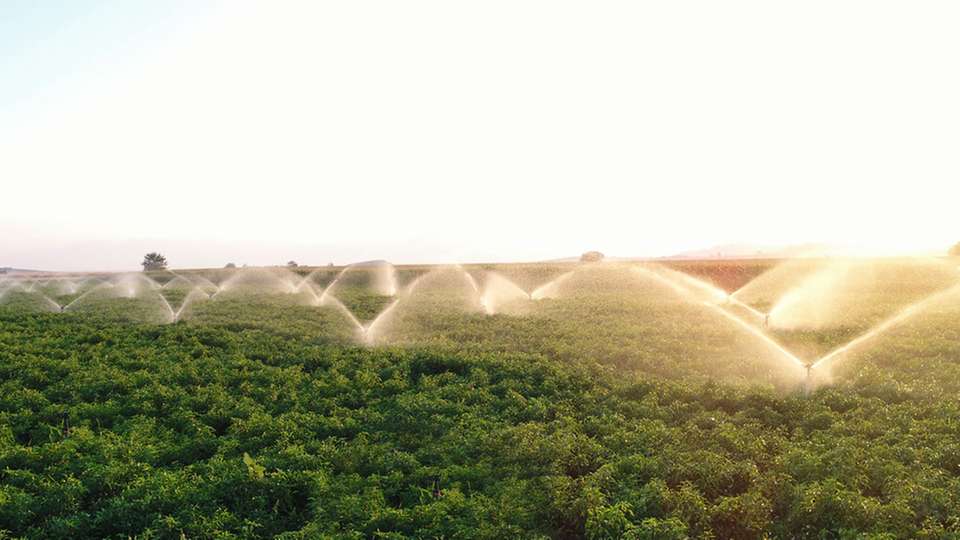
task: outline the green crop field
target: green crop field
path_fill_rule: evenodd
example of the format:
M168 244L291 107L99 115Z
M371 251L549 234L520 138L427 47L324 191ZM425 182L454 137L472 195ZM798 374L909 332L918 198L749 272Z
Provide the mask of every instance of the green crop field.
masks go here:
M0 538L650 538L960 538L960 271L951 259L802 259L787 261L672 261L660 263L564 263L394 267L386 263L352 267L201 269L120 275L10 277L0 282Z

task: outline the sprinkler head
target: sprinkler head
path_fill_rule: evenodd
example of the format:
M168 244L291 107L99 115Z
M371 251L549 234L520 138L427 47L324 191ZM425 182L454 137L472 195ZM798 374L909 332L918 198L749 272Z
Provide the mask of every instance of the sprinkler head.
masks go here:
M806 375L802 385L802 390L804 395L809 395L812 389L812 381L811 372L813 365L809 363L805 363L804 367L806 371Z

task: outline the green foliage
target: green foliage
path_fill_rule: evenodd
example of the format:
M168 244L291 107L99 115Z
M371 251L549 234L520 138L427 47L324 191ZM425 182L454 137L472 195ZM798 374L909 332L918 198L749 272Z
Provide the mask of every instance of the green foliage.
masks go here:
M162 270L167 267L167 261L164 256L156 252L150 252L145 255L141 264L143 267L144 271L153 271Z
M544 300L527 314L489 316L448 303L429 291L393 321L386 347L361 347L348 321L334 308L299 305L291 295L228 297L198 303L188 320L166 325L119 314L119 309L147 309L131 299L111 299L100 308L59 314L0 309L0 538L652 538L960 538L960 327L956 308L931 312L922 325L905 327L837 372L835 385L806 395L767 383L765 365L746 349L723 349L731 336L699 310L672 304L649 288L616 293L584 283L584 296ZM341 292L364 289L360 277L346 282ZM173 305L183 296L172 286L163 292ZM797 342L818 340L814 334L796 333Z
M360 321L369 321L376 317L389 303L393 301L393 297L381 295L362 287L348 286L337 287L336 296Z
M262 480L266 469L255 460L245 451L243 454L243 461L247 467L247 470L250 478L254 480Z

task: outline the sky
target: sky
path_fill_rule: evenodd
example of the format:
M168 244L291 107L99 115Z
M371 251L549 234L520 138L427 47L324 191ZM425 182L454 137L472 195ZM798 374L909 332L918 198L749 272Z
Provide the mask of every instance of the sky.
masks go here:
M146 251L162 251L175 268L286 263L325 264L384 258L396 263L542 260L576 255L591 248L615 256L657 256L730 243L768 245L827 243L865 252L941 252L960 239L960 158L960 3L875 1L745 2L386 1L322 2L8 0L0 4L0 266L55 270L134 270Z

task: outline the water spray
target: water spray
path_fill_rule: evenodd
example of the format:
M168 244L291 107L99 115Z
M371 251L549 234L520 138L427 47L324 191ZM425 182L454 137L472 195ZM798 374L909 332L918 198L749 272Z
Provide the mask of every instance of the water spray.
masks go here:
M658 273L646 268L634 267L639 274L653 278L671 289L683 299L692 301L711 310L733 322L768 346L775 350L784 358L795 366L806 368L807 364L754 325L742 319L715 302L705 301L697 301L697 297L694 292Z
M870 341L879 337L892 328L920 313L928 306L947 297L960 293L960 283L950 288L930 296L905 308L895 315L880 323L871 330L822 357L812 365L815 367L829 363Z
M809 395L812 390L812 370L814 366L811 362L804 365L805 369L805 379L803 385L803 391L804 395Z
M681 297L713 311L734 323L775 350L784 358L803 369L803 394L811 393L815 383L814 370L826 369L831 363L884 334L889 330L915 316L934 303L954 294L960 293L960 284L931 295L907 307L846 344L830 352L814 362L804 362L779 344L762 330L771 327L771 312L764 313L736 298L737 292L727 294L711 284L679 272L641 267L632 267L639 274L651 278L668 287ZM42 292L46 287L55 285L56 281L30 282L8 279L0 280L0 299L15 291L23 291L47 303L52 312L65 313L92 294L109 289L111 297L124 296L133 298L152 293L157 294L165 307L169 322L177 322L191 303L203 298L209 299L234 286L245 274L238 270L220 286L201 276L193 276L191 280L175 273L173 279L161 285L149 277L135 274L119 275L95 285L70 302L62 305ZM351 266L343 268L319 296L311 281L312 273L298 283L286 280L280 275L269 273L270 281L258 285L274 287L279 283L284 291L299 293L305 289L312 293L315 305L326 305L331 303L344 312L353 324L364 343L373 344L383 323L416 287L423 276L419 276L402 291L397 290L395 270L390 272L390 284L386 284L398 297L366 324L361 323L352 312L335 297L332 290ZM522 289L506 278L501 278L514 287L511 294L520 299L537 300L553 295L557 286L571 277L575 270L563 274L529 292ZM460 265L454 265L462 274L485 311L492 314L496 308L494 300L486 298L487 289L482 292L473 276ZM193 286L175 311L162 293L164 289L170 289L182 282ZM733 307L744 309L757 319L750 322L740 317L744 313L731 311ZM80 285L63 280L66 290L81 291ZM211 295L197 284L201 280L216 291ZM85 285L94 282L93 277L81 282ZM484 285L489 290L490 282Z

